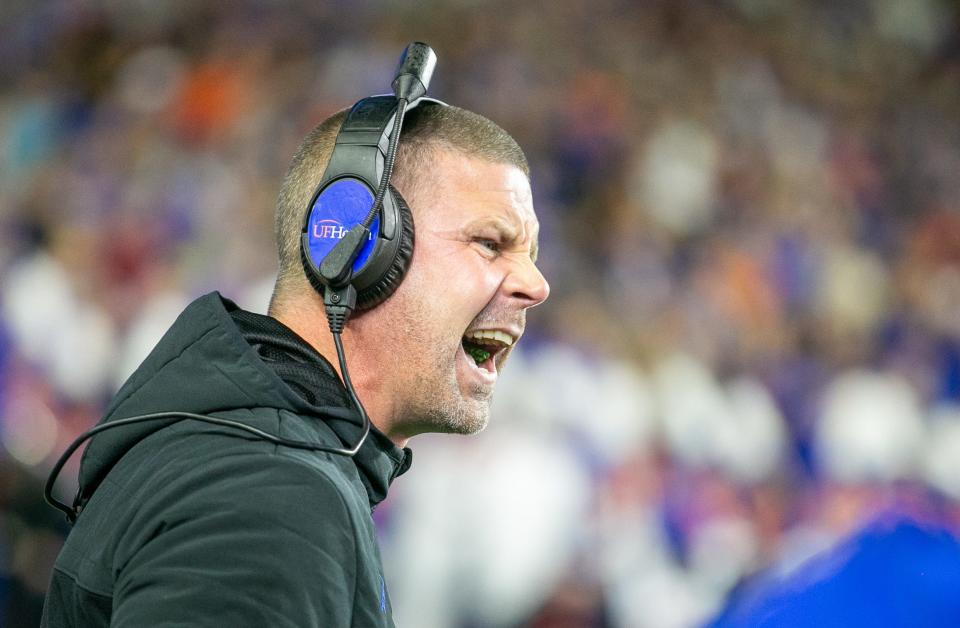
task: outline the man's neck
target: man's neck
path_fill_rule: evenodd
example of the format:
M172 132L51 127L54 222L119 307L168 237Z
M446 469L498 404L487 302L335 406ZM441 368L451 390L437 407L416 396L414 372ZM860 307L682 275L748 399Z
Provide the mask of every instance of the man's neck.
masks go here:
M371 423L400 448L405 447L409 438L391 429L394 424L396 394L385 386L392 380L382 373L382 360L364 348L371 345L356 333L348 323L342 335L346 365L355 391L370 419ZM272 311L268 314L295 332L330 362L342 381L343 377L333 339L318 299L316 304L294 306Z

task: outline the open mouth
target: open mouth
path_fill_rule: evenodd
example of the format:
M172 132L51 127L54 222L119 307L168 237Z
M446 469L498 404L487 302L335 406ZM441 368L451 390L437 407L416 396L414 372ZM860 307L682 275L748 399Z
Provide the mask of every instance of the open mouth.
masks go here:
M499 330L478 330L468 332L463 336L462 343L465 352L475 363L477 367L492 372L496 372L495 360L498 355L510 347L516 341L511 335Z

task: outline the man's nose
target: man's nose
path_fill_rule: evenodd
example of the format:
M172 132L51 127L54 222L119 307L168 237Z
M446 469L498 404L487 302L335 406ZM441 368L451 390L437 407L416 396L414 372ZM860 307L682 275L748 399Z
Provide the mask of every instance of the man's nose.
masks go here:
M527 257L515 264L505 280L503 286L504 291L511 297L522 301L522 307L527 308L536 306L546 300L550 292L550 287L545 278L532 260Z

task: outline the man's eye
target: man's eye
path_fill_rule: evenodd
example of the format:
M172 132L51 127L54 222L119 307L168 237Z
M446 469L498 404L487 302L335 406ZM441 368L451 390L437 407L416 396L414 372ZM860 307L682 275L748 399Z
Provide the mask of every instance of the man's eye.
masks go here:
M482 238L478 238L474 240L483 247L493 252L499 252L500 248L500 243L495 240Z

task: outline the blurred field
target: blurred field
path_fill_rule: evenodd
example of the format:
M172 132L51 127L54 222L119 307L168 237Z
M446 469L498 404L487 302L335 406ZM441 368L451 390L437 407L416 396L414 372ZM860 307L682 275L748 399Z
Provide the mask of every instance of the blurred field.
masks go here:
M528 153L541 226L541 266L553 288L552 300L531 314L527 337L505 371L491 427L479 437L414 438L414 466L376 513L398 625L419 627L546 626L688 627L717 614L732 590L763 569L787 570L881 513L893 512L960 533L960 124L960 6L939 0L821 2L788 0L345 2L105 2L4 0L0 8L0 626L36 625L50 567L66 527L40 499L40 482L65 444L97 420L106 402L189 300L214 288L252 310L265 311L275 269L271 213L282 175L301 137L320 119L366 95L387 91L396 56L410 40L427 41L440 57L430 95L487 115L512 133ZM64 473L61 492L71 494L76 462Z

